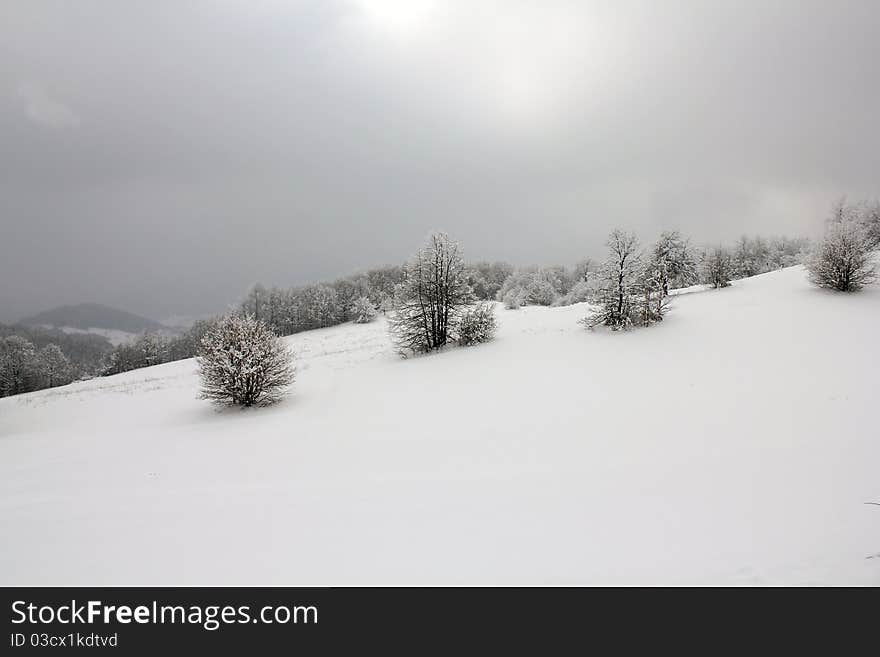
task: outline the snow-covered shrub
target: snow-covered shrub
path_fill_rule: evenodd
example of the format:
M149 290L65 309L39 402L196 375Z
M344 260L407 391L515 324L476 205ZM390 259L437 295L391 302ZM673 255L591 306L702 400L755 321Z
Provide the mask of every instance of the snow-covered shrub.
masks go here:
M588 282L583 280L576 282L565 296L559 297L553 305L559 306L563 306L592 301L595 297L597 289L598 278L595 273L590 273Z
M522 305L531 304L548 306L553 304L557 297L567 292L571 288L570 279L561 268L528 268L517 270L505 279L496 297L503 301L513 290L523 301Z
M278 401L288 386L293 382L294 372L291 353L265 323L251 315L237 315L233 314L220 319L203 337L198 361L202 385L201 397L215 402L246 406L265 405Z
M842 291L856 291L876 279L876 273L871 254L872 240L864 224L849 218L838 221L833 221L828 224L824 238L816 247L814 252L807 262L807 266L811 281L819 286Z
M477 344L489 341L494 337L496 326L494 307L493 303L481 302L463 312L458 328L458 343L463 346Z
M508 291L503 297L502 302L506 309L518 309L527 303L527 295L522 288L515 288Z
M726 248L721 247L717 247L708 251L705 255L703 263L703 269L704 281L716 288L721 288L729 286L733 273L733 262L731 254Z
M555 289L551 282L538 276L536 276L528 288L528 302L536 305L551 306L556 298L557 294Z
M428 352L444 346L454 335L462 312L473 300L472 290L467 282L467 275L458 244L450 240L446 234L440 233L431 236L426 245L406 264L404 281L396 287L393 312L389 316L389 331L402 356L412 352Z
M377 313L377 310L368 297L362 296L355 299L352 308L353 321L356 323L368 323L374 319Z

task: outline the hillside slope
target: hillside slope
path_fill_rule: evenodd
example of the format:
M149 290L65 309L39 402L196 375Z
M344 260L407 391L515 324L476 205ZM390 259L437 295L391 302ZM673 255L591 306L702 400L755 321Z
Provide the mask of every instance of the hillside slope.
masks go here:
M313 331L288 338L298 357L298 379L291 397L275 408L219 412L198 398L194 361L183 361L0 401L0 518L6 538L0 545L0 584L814 584L880 584L880 509L864 502L880 500L880 434L877 427L880 287L846 296L810 288L800 267L739 281L730 289L681 295L663 324L627 333L587 332L576 323L586 307L499 309L499 338L487 345L405 360L394 357L382 321Z

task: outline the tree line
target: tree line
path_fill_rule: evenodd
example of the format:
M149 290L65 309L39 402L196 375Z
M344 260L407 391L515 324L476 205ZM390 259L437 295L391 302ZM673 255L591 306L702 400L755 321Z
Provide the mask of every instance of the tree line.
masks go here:
M617 329L661 321L668 307L670 289L701 283L722 289L735 280L804 262L815 284L850 292L875 279L872 252L880 246L880 203L840 201L835 205L822 240L813 249L806 238L743 236L733 245L697 247L676 231L666 231L645 250L633 233L615 229L607 242L608 256L601 263L585 258L572 267L515 267L505 262L464 262L459 246L442 233L434 235L404 266L388 265L330 282L286 288L254 286L235 310L224 317L197 321L184 333L173 337L151 332L112 348L104 337L0 325L0 396L31 391L97 375L110 375L203 354L207 339L224 326L228 336L230 317L251 318L276 337L351 321L364 324L380 313L388 315L389 330L400 354L434 351L451 342L466 345L490 340L495 330L494 308L486 302L497 299L509 310L532 304L548 306L590 302L594 309L582 322L590 327L605 325Z

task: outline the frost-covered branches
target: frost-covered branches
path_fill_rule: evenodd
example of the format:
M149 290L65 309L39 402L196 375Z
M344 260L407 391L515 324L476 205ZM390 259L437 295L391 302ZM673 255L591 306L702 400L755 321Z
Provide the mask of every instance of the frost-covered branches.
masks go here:
M655 261L650 261L640 273L637 283L639 294L632 302L633 313L632 322L643 326L648 326L653 323L662 321L670 305L667 286L669 282L668 270L663 270Z
M458 244L450 240L445 233L431 235L426 245L406 264L404 281L397 288L394 299L393 311L389 316L389 331L400 353L425 352L437 349L445 345L453 337L462 311L473 299L472 291L466 280L466 273Z
M677 232L664 233L646 256L640 249L636 234L618 229L611 234L607 243L610 253L595 277L588 276L589 283L582 283L584 296L588 295L596 307L592 314L580 321L590 328L600 325L609 326L612 330L627 329L635 325L647 326L663 319L669 307L668 291L673 280L688 281L694 274L693 256L687 241L681 238Z
M214 402L245 406L265 405L278 401L294 378L292 355L278 337L260 320L251 315L228 315L217 322L204 336L198 361L202 385L201 396Z
M631 327L638 313L636 307L638 299L641 295L640 284L643 273L643 264L638 241L634 233L617 229L612 232L607 243L609 251L608 258L600 268L595 302L597 306L593 313L582 321L590 328L600 325L607 325L613 330L625 329Z
M876 279L876 272L872 259L872 250L873 242L867 226L857 218L848 216L834 216L827 226L824 238L816 247L807 264L810 280L816 285L840 291L856 291Z
M696 282L698 278L698 266L695 253L688 240L682 237L678 231L667 231L662 233L650 252L648 266L652 271L652 275L658 279L663 296L668 295L669 289L690 285Z

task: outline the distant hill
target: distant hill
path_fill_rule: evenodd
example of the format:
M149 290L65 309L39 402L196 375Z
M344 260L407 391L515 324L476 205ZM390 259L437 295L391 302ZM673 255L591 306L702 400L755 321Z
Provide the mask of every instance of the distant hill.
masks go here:
M129 312L100 304L90 303L62 306L22 319L17 323L28 326L48 326L62 328L79 329L85 331L91 329L103 329L135 334L147 331L158 331L167 328L158 322Z

